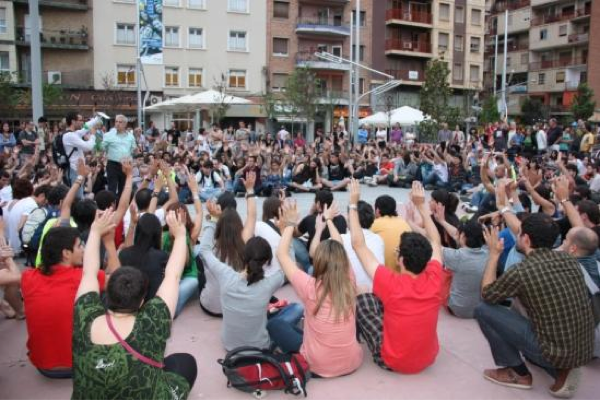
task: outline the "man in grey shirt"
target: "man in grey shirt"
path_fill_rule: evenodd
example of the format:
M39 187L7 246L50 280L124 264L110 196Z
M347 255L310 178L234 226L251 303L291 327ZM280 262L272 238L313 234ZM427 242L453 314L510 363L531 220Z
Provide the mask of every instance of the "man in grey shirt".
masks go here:
M440 143L445 142L447 145L451 139L452 133L448 128L448 124L446 123L442 123L442 129L438 131L437 139L439 144Z
M481 303L481 282L488 257L488 252L483 235L483 231L481 225L475 220L471 220L457 229L460 249L443 248L443 262L446 268L453 272L453 276L448 305L451 312L456 316L462 318L473 318L474 309Z

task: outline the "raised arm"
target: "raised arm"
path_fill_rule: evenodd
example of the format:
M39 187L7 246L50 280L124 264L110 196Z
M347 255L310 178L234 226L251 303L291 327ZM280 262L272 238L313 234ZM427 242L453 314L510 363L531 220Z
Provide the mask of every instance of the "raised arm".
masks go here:
M245 178L240 178L244 185L246 190L247 212L247 216L245 224L242 233L242 237L245 243L254 236L255 227L256 223L256 196L254 193L254 188L256 181L256 172L248 172Z
M481 165L480 172L482 183L487 191L491 194L494 194L495 190L495 189L490 179L488 174L489 164L489 155L484 157Z
M362 229L359 220L357 208L358 201L360 200L360 183L355 179L351 179L350 186L350 200L348 217L349 215L349 228L351 235L351 240L352 246L368 276L374 278L377 269L380 264L375 257L371 250L367 247Z
M138 212L137 205L133 200L129 209L131 218L129 227L127 232L126 237L121 247L124 248L132 246L134 244L134 240L136 228L139 220L139 216Z
M88 167L84 163L83 159L79 159L78 163L77 170L78 175L76 179L71 185L70 189L62 203L61 208L60 221L66 221L70 220L71 214L71 208L75 200L80 187L82 186L84 179L88 176L90 171Z
M172 167L165 162L161 163L161 170L166 180L167 185L169 193L169 197L166 203L164 204L163 209L167 212L168 207L178 202L178 196L177 189L172 173Z
M498 228L491 228L493 229L484 228L484 238L489 250L488 259L482 279L481 286L482 294L485 287L496 281L497 275L497 268L500 257L504 250L504 242L499 236Z
M115 224L118 225L123 219L129 207L131 199L133 184L133 167L131 161L127 160L122 162L122 170L126 177L126 181L117 208L115 215Z
M338 242L343 245L343 241L341 236L338 230L333 221L334 218L339 215L339 210L336 202L334 201L331 206L324 205L323 217L330 233L330 238Z
M317 248L321 241L321 236L327 225L323 220L323 215L319 214L316 218L315 223L315 233L312 239L309 249L309 256L314 259Z
M76 299L87 293L92 292L99 293L98 272L101 266L100 255L100 244L102 236L112 231L116 227L114 223L114 217L115 213L110 209L103 212L97 211L95 220L91 227L85 248L83 263L83 272L80 284L77 292Z
M534 203L539 206L542 211L546 214L553 216L556 211L556 207L551 201L547 200L540 195L531 184L528 178L524 178L521 180L525 186L527 191L531 197Z
M583 227L585 226L577 209L569 199L569 182L567 176L559 176L555 181L552 186L554 194L563 207L565 213L572 227Z
M155 180L154 183L154 189L152 194L152 198L148 209L148 213L154 214L156 212L158 204L158 198L164 187L165 183L164 175L158 175Z
M425 193L422 184L415 180L412 185L412 189L410 194L410 198L422 218L425 230L433 250L432 254L432 258L442 263L443 262L442 255L442 249L441 238L431 216L427 210L425 203Z
M106 274L107 276L111 274L121 266L116 247L115 242L115 231L113 230L108 232L102 236L102 242L106 251Z
M298 220L298 213L295 200L289 200L288 198L282 206L280 213L281 220L285 226L276 254L276 256L279 261L283 271L287 278L290 279L298 268L296 264L290 256L289 252L293 236L295 226Z
M19 284L21 279L21 272L14 260L14 252L12 247L8 246L4 237L4 230L0 234L0 261L3 265L3 267L0 271L0 286Z
M459 233L458 229L447 222L445 216L445 205L437 205L433 212L436 222L442 226L448 234L455 242L459 243Z
M159 297L164 301L168 308L172 318L174 317L179 293L179 285L181 277L187 259L186 233L185 222L182 214L176 215L174 211L167 213L166 220L171 234L174 238L174 242L166 268L164 278L156 294Z
M197 243L202 228L203 212L202 205L200 201L199 194L198 184L195 177L191 175L187 167L184 168L187 174L188 184L189 189L192 194L194 204L194 208L196 213L194 219L194 224L190 236L193 244Z
M521 222L511 208L510 208L506 192L506 188L510 181L506 179L503 179L498 181L496 188L496 206L498 210L504 219L507 226L516 237L520 232Z

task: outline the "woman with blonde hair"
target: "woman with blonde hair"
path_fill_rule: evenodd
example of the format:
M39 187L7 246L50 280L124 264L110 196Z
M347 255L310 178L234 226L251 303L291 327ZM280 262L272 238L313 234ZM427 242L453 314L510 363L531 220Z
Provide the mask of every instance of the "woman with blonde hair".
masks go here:
M333 377L345 375L353 372L362 364L363 352L356 338L355 302L356 298L356 281L343 245L342 239L333 222L333 218L337 215L337 209L334 204L331 208L326 207L322 215L318 216L316 221L317 231L323 231L327 226L333 238L319 243L320 235L315 237L311 250L313 254L314 278L299 269L288 253L295 226L298 220L298 212L295 202L287 201L280 215L286 225L277 253L277 257L286 276L305 306L305 323L303 332L288 324L275 318L269 321L268 328L276 345L285 345L288 351L299 351L307 360L313 373L321 377ZM292 340L296 340L295 348L289 345Z

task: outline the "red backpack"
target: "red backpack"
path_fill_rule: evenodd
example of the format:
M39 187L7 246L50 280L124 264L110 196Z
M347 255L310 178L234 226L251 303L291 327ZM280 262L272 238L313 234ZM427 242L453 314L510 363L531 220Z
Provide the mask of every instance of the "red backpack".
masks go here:
M223 367L223 371L228 381L228 386L246 392L254 393L256 397L262 397L262 391L271 390L280 390L297 396L303 394L306 398L306 383L310 376L307 360L300 354L278 354L252 347L240 347L229 352L224 359L219 359L218 363Z

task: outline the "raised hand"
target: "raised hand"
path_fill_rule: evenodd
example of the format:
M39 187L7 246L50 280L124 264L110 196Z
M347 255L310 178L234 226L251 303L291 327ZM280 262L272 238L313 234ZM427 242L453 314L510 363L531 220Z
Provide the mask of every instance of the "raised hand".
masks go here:
M349 199L350 204L352 204L356 205L360 200L360 184L358 180L353 178L350 183L350 201Z
M317 233L321 233L325 230L326 226L327 225L325 220L324 219L323 214L319 214L316 218L315 225L315 232Z
M0 261L4 261L8 259L13 259L14 257L14 251L12 247L5 244L5 245L0 246Z
M174 238L181 237L185 237L187 233L185 222L185 213L181 211L176 212L171 210L166 217L166 221L169 228L170 233Z
M209 200L206 204L207 209L209 213L211 216L216 218L220 217L222 213L221 206L213 200Z
M435 219L438 223L442 223L445 222L445 205L438 203L436 203L436 207L434 208L433 213Z
M242 177L241 180L245 187L247 193L253 192L256 181L256 173L253 171L247 173L245 178Z
M552 183L552 188L554 193L557 200L561 201L569 199L569 181L566 176L562 175L555 179L553 185Z
M96 213L96 217L91 227L91 231L96 233L102 236L108 233L113 230L117 226L113 223L114 219L115 213L112 208L102 211L98 210Z
M282 212L281 216L286 226L295 226L298 221L299 217L296 200L292 199L287 199L285 203L283 204L282 208Z
M333 220L338 214L339 216L339 210L337 204L338 203L334 201L331 206L324 205L324 209L322 215L325 220Z
M424 189L421 183L417 181L413 181L412 185L412 189L410 193L410 199L414 205L418 208L424 205L425 203L425 194Z
M84 159L80 158L77 163L77 174L84 177L84 178L88 176L90 173L91 172L89 167L85 165Z
M125 159L121 162L122 168L122 172L127 176L131 176L133 171L133 167L130 159Z
M499 237L499 232L497 227L490 228L484 227L483 232L484 238L489 250L489 253L492 254L501 255L504 250L504 240Z
M139 219L139 214L137 205L135 201L132 201L129 208L131 219L131 223L135 225L136 224L138 223Z
M187 178L187 183L189 188L192 195L198 196L199 192L199 187L195 177L194 176L189 174L189 171L186 172Z

